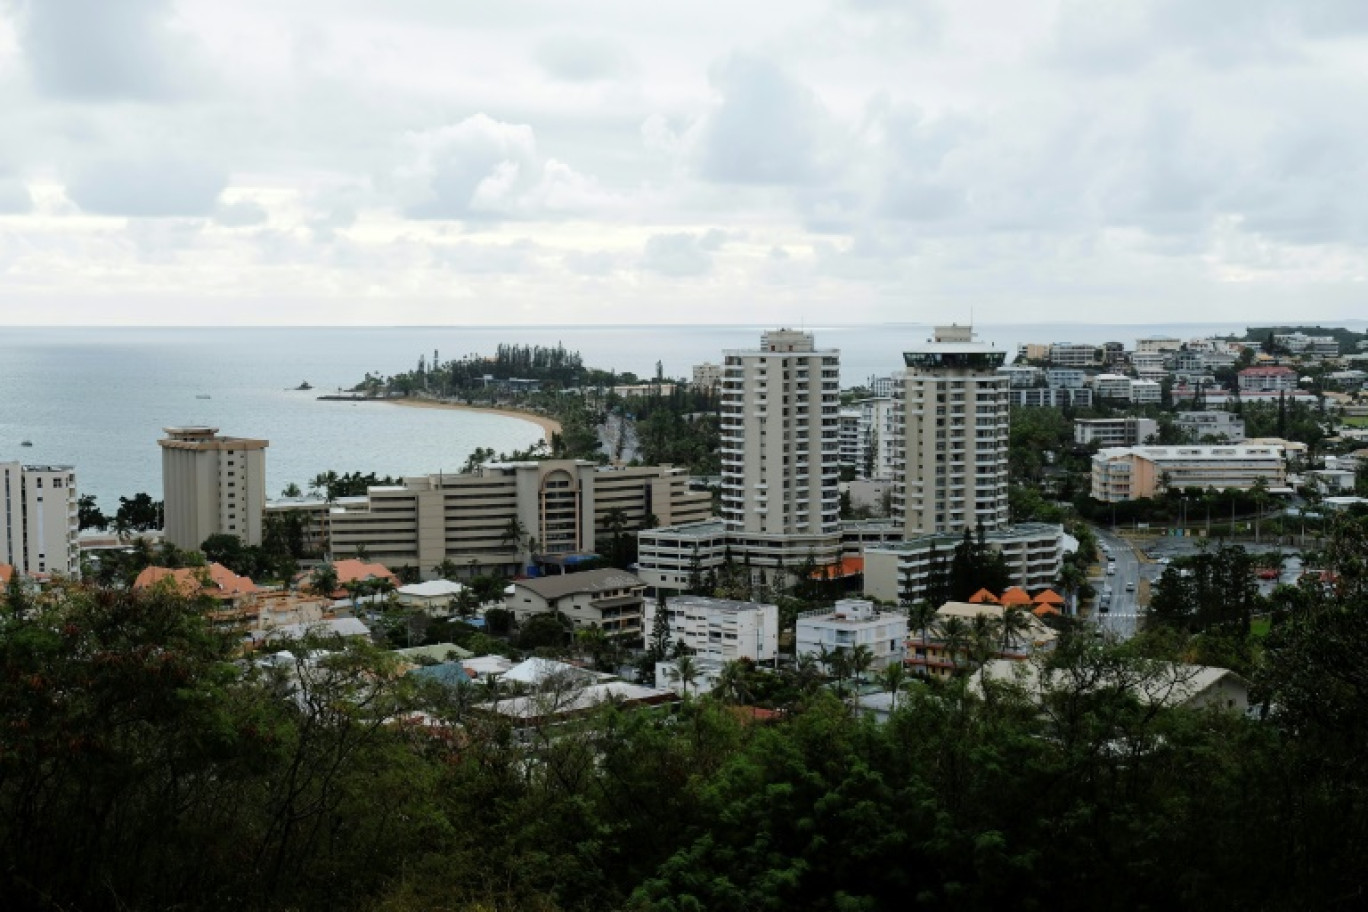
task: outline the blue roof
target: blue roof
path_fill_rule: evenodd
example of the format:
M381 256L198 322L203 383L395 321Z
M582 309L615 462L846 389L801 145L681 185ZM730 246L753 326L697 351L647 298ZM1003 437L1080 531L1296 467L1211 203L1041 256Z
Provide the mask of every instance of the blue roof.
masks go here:
M453 687L462 683L469 683L471 678L459 662L446 662L437 665L421 666L409 672L410 676L434 680L444 685Z

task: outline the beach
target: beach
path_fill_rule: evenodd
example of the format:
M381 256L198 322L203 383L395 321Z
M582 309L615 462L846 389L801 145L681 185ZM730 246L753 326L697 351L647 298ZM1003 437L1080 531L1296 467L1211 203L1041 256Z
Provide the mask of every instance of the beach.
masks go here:
M413 408L444 409L481 413L525 420L538 425L542 430L544 439L549 446L552 435L561 433L562 425L554 419L542 415L509 409L467 405L463 403L425 399L405 398L375 400Z

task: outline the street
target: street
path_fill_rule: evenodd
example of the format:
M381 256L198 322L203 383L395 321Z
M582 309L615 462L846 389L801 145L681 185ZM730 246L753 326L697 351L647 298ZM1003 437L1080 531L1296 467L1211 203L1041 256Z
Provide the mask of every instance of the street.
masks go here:
M1163 569L1160 565L1142 565L1134 550L1127 541L1100 528L1095 528L1099 543L1102 577L1091 581L1100 594L1094 605L1091 620L1103 631L1120 639L1128 639L1136 633L1140 621L1141 609L1139 599L1142 589L1148 591L1148 581L1155 579ZM1114 573L1107 575L1108 557L1113 560ZM1110 599L1108 605L1103 605L1104 593L1108 591L1110 586Z

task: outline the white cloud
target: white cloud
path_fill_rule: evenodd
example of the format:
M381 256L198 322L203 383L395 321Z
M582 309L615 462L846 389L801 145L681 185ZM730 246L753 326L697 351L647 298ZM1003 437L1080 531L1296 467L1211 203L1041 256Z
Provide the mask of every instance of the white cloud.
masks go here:
M571 82L594 82L619 77L634 69L629 54L615 42L601 36L563 33L548 37L536 48L536 61L545 73L555 79Z
M183 158L149 158L100 159L78 167L66 183L67 196L84 211L91 214L138 217L207 216L213 212L219 195L227 185L228 175L224 170L207 162Z
M220 201L213 211L213 218L216 224L226 227L254 227L264 224L269 218L266 208L258 201L251 199L240 199L230 202Z
M713 262L710 248L704 244L704 236L688 233L656 234L648 238L645 244L642 260L643 268L661 275L679 278L705 275L713 269Z

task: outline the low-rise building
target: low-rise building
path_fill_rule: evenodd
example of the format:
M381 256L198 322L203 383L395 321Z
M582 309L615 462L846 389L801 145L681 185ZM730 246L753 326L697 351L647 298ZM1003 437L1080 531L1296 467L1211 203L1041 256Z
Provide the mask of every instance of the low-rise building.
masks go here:
M778 610L777 605L689 595L669 597L663 609L658 601L649 607L650 619L646 629L654 631L658 613L664 611L672 640L683 644L700 657L725 661L745 658L754 661L768 661L775 658L778 648Z
M912 673L925 677L949 677L968 669L968 643L951 643L944 633L943 623L950 618L958 618L968 622L979 616L986 617L1000 629L1004 616L1010 609L998 604L955 602L951 601L937 609L935 622L923 630L910 631L907 641L905 664ZM1020 626L995 637L992 659L997 661L1022 662L1039 652L1047 652L1054 648L1058 634L1039 619L1026 607L1018 609L1017 622Z
M1286 485L1285 453L1281 447L1266 445L1232 445L1228 446L1189 446L1110 448L1095 454L1092 461L1092 498L1106 502L1117 502L1155 496L1164 493L1164 488L1175 490L1192 487L1204 490L1208 488L1248 490L1261 478L1270 489Z
M1087 387L1075 389L1062 388L1051 388L1010 389L1006 391L1009 406L1014 408L1065 407L1091 407L1093 403L1093 391Z
M1164 336L1151 336L1137 339L1136 352L1156 353L1161 352L1176 352L1182 348L1182 342L1179 338Z
M1098 399L1128 402L1132 401L1132 388L1133 378L1118 374L1100 374L1092 378L1092 387Z
M1045 371L1046 385L1054 389L1083 389L1087 383L1088 373L1082 369L1072 368L1051 367Z
M1224 411L1179 412L1175 417L1175 425L1188 438L1193 442L1200 442L1205 438L1215 438L1232 443L1239 443L1245 439L1245 426L1243 418L1233 413Z
M1250 367L1240 371L1237 376L1240 393L1255 392L1292 392L1298 389L1298 373L1291 368L1283 366L1266 366L1262 367Z
M873 657L872 670L877 671L892 663L902 661L905 640L907 633L907 617L902 612L879 611L872 602L858 599L845 599L837 602L833 608L805 612L799 615L796 630L796 654L816 657L842 649L851 651L860 646L867 647Z
M1095 367L1103 362L1103 350L1097 345L1082 343L1059 342L1050 344L1049 359L1052 364L1064 367Z
M1044 378L1044 373L1039 367L1022 364L1011 364L997 368L997 372L1009 377L1009 386L1013 388L1027 388L1035 386L1043 382Z
M1086 446L1095 444L1102 447L1133 446L1144 443L1158 432L1158 422L1152 419L1136 417L1123 417L1102 419L1079 419L1074 422L1074 435L1075 443Z
M1248 683L1236 673L1220 667L1168 663L1152 666L1149 673L1108 679L1107 674L1080 679L1060 670L1051 670L1043 660L1017 661L999 659L986 663L981 676L976 675L970 686L978 690L983 681L1020 686L1033 700L1040 701L1052 692L1065 693L1083 685L1087 691L1095 692L1109 688L1125 688L1144 705L1194 709L1214 709L1243 714L1249 707Z
M520 623L537 614L560 613L568 617L576 628L597 628L609 636L628 641L642 639L646 583L632 574L618 569L598 569L584 572L513 581L511 594L506 597L506 606Z
M864 595L886 602L911 603L926 598L934 575L947 569L955 549L962 541L962 536L938 534L922 536L909 540L867 545L864 550ZM1010 582L1028 589L1037 589L1054 585L1058 580L1066 547L1071 544L1060 525L1042 523L1023 523L1003 529L985 532L985 545L1002 555L1010 574Z

